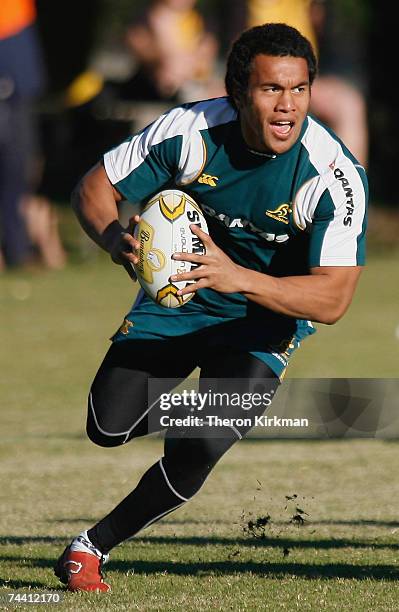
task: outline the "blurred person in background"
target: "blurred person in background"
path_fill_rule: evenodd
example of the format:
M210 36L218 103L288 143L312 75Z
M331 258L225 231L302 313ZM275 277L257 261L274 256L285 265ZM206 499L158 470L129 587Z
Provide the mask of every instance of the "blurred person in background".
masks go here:
M23 196L28 192L29 165L32 159L34 148L34 130L31 105L32 99L42 91L44 80L42 63L34 25L36 15L33 0L3 0L0 4L0 205L1 245L6 266L19 266L28 262L31 254L31 247L26 224L22 211Z
M127 130L115 129L114 123L111 130L108 121L98 119L97 104L103 99L104 79L92 66L91 60L96 41L99 24L106 21L102 0L87 0L79 5L77 0L70 0L66 3L58 3L51 0L37 0L38 17L37 21L47 74L47 85L45 94L41 101L39 116L39 126L41 145L43 156L43 170L37 190L39 194L49 200L59 202L61 206L69 201L70 193L76 183L89 166L94 164L103 150L110 147L129 135ZM73 29L73 44L71 44L71 33ZM78 10L80 19L75 19Z
M35 248L42 263L49 267L62 267L65 256L59 238L55 214L47 200L33 196L34 185L37 180L38 165L36 124L33 103L43 91L45 82L43 59L35 25L36 11L34 0L2 0L0 4L0 217L2 260L7 267L23 266L31 263Z
M329 126L343 141L363 166L367 168L368 154L368 124L367 120L365 76L363 68L365 64L365 47L361 24L362 9L358 8L357 14L353 15L343 0L237 0L232 3L227 0L223 3L223 19L229 16L225 31L230 41L234 40L244 28L269 22L282 22L296 28L311 42L319 61L319 72L313 85L310 112Z
M216 38L195 7L197 0L152 0L149 5L128 27L126 33L126 43L137 63L137 71L121 90L122 97L143 101L186 101L190 99L222 94L221 86L214 78L215 64L218 52L218 44Z
M309 41L316 52L317 48L316 32L313 26L311 12L313 8L314 0L236 0L232 2L229 0L222 0L221 8L222 12L221 18L223 22L225 35L228 37L227 46L240 35L242 31L249 27L271 22L282 22L292 26L299 30Z
M361 21L363 9L359 6L355 15L342 0L319 0L312 3L312 22L317 36L319 59L319 73L312 91L311 112L332 128L365 168L368 163L368 146L369 136L366 99L367 95L367 76L364 69L366 58L365 39Z

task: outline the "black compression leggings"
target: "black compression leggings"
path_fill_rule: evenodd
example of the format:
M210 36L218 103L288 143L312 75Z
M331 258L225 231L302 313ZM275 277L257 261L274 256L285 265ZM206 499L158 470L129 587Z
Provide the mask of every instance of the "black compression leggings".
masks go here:
M148 383L151 378L174 379L174 384L188 377L198 364L201 369L199 392L235 393L241 395L250 391L272 397L279 383L278 379L266 364L247 353L225 348L202 350L202 356L193 348L189 350L183 339L176 338L170 341L155 342L143 341L129 341L112 344L94 380L89 397L87 432L90 439L97 444L108 447L120 445L134 438L159 429L154 426L155 420L150 417L157 406L148 405ZM266 406L262 404L245 413L240 405L216 407L206 404L200 412L205 424L201 427L171 427L166 431L163 457L146 472L135 489L106 517L89 531L89 537L104 553L181 505L197 492L214 466L227 450L250 429L251 425L207 424L207 415L217 415L231 420L250 416L252 420L264 412ZM188 409L178 408L170 416L181 417L189 415ZM170 391L171 383L165 382L162 392Z

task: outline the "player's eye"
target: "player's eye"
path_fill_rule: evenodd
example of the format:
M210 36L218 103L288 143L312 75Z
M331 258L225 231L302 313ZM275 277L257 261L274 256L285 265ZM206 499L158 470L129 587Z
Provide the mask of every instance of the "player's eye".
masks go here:
M265 85L261 87L262 91L267 92L275 92L280 91L281 88L279 86L275 85Z

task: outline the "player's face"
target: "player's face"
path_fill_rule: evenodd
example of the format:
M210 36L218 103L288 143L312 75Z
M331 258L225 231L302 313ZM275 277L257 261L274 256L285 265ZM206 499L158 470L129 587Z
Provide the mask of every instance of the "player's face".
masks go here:
M249 147L260 152L283 153L291 148L299 137L302 125L309 108L310 98L310 90L308 65L305 59L291 56L278 57L261 54L254 57L251 70L246 98L236 100L240 113L241 127L244 139Z

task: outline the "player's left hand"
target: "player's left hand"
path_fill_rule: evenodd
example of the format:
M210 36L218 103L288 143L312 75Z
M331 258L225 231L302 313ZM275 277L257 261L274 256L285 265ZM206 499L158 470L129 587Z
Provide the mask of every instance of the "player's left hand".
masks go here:
M190 227L193 232L203 243L206 249L206 255L198 255L191 253L175 253L172 257L177 260L191 262L199 266L191 271L186 273L176 274L170 277L170 281L194 281L183 289L178 291L179 296L191 293L204 288L211 288L222 293L232 293L242 291L243 284L242 280L245 273L245 268L235 263L216 245L208 234L201 230L198 226L193 224Z

